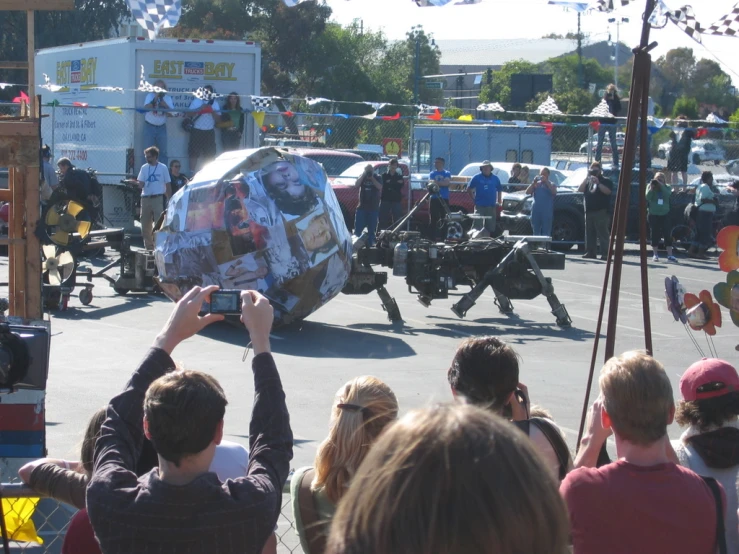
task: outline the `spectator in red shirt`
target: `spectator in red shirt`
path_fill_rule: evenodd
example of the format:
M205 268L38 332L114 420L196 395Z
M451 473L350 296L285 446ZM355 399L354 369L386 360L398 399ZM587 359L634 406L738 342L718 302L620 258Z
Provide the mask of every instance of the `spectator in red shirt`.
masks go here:
M599 382L601 394L591 409L589 428L581 443L575 469L562 482L560 490L568 506L575 554L585 553L614 554L645 552L661 552L673 554L715 554L717 546L717 522L716 497L702 477L678 465L667 435L667 427L673 420L675 409L670 381L663 367L658 361L644 353L633 351L608 360L602 369ZM595 467L599 452L610 433L614 435L618 460L599 468ZM716 494L721 494L720 486L716 485Z

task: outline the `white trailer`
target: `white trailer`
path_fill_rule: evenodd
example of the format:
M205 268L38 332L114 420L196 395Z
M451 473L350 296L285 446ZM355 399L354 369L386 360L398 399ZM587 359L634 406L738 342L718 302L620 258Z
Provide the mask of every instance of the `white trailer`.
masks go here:
M136 91L140 83L142 65L145 79L151 84L160 79L164 81L173 100L175 110L185 110L194 98L191 92L210 83L218 94L238 93L243 107L250 108L248 95L260 95L261 63L261 48L253 42L184 39L162 39L148 40L141 37L126 37L44 49L37 51L35 64L37 93L43 96L42 140L52 147L54 158L67 157L80 168L95 168L102 183L116 184L127 175L136 174L143 161L143 139L144 117L143 107L146 93ZM183 172L191 175L187 156L188 134L181 128L181 112L167 119L167 157L181 159ZM258 129L253 119L245 113L245 129L242 146L248 148L258 146ZM48 76L54 92L42 87L45 83L44 74ZM217 149L221 152L220 133L217 129ZM226 98L218 98L221 105Z

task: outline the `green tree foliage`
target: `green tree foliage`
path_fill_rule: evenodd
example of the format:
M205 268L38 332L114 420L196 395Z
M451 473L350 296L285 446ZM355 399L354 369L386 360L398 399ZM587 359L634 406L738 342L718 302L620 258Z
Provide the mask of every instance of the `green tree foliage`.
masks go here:
M555 93L562 93L576 90L580 88L578 76L578 56L575 54L550 59L539 65L539 73L553 74L553 88ZM611 71L602 67L596 59L588 58L583 58L583 75L585 84L594 83L598 85L610 82L612 75Z
M35 47L39 49L80 42L102 39L109 36L111 29L117 28L121 20L130 14L125 0L111 0L103 2L93 2L89 0L75 0L75 10L67 11L38 11L35 16ZM27 57L27 29L25 12L9 11L0 11L0 59L7 61L25 61ZM27 82L26 71L10 70L0 70L0 81L19 83ZM9 89L4 93L0 90L0 98L7 98L9 94L15 96L16 92Z
M691 97L682 96L675 101L673 108L672 116L676 117L680 115L685 115L689 119L699 119L698 103L696 99Z
M537 66L530 62L523 60L516 60L505 63L500 70L493 72L492 79L492 83L483 85L480 94L480 102L485 103L498 102L505 107L510 105L511 95L511 90L510 83L512 75L522 73L539 73Z

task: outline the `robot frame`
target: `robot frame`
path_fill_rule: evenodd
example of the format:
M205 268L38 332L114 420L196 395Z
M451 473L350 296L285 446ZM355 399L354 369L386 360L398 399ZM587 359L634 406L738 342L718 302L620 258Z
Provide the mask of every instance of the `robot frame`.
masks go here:
M45 308L49 310L67 309L69 298L75 288L80 287L79 296L82 305L89 305L93 299L93 279L100 278L105 279L119 295L125 295L130 291L151 293L156 289L154 259L151 252L131 250L129 239L122 228L104 228L101 221L102 215L98 198L89 198L84 200L72 198L61 185L52 195L43 211L41 220L35 229L42 244L42 272L43 278L42 297ZM79 268L79 257L91 258L103 252L107 247L116 253L116 257L101 269ZM118 274L115 278L108 275L109 270L118 268Z
M437 243L423 238L419 232L402 230L421 204L438 192L438 184L430 183L427 187L427 194L419 200L408 214L393 227L378 234L376 246L366 246L366 235L355 239L351 275L342 292L346 294L368 294L376 290L390 321L403 321L396 301L385 288L388 280L387 272L374 272L373 265L379 265L393 269L393 274L405 278L410 293L416 292L420 303L428 308L432 300L449 298L449 290L455 290L457 285L469 285L472 289L450 308L456 316L463 319L488 287L494 291L496 304L503 314L513 313L512 299L530 300L542 294L546 297L558 325L564 327L571 326L571 320L565 307L557 298L551 280L543 275L542 270L564 270L566 255L545 249L534 249L533 246L545 246L551 242L551 237L527 236L507 236L500 238L480 237L465 239L461 224L466 218L477 219L460 212L453 213L444 205L446 211L447 241Z

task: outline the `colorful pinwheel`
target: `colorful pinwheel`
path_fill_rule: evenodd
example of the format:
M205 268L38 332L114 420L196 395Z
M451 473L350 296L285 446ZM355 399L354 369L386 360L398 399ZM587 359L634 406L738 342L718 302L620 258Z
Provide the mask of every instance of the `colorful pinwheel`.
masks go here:
M719 283L714 286L714 295L718 303L729 310L730 317L735 326L739 326L739 271L733 270L728 273L726 279L726 283Z
M739 226L730 225L722 228L716 237L717 246L723 250L719 257L719 266L722 271L728 272L739 269Z
M686 308L685 314L687 318L688 323L693 330L703 330L707 335L712 336L716 334L716 327L721 327L721 315L719 306L715 303L709 291L703 289L698 296L691 293L686 293L684 297L684 301Z

